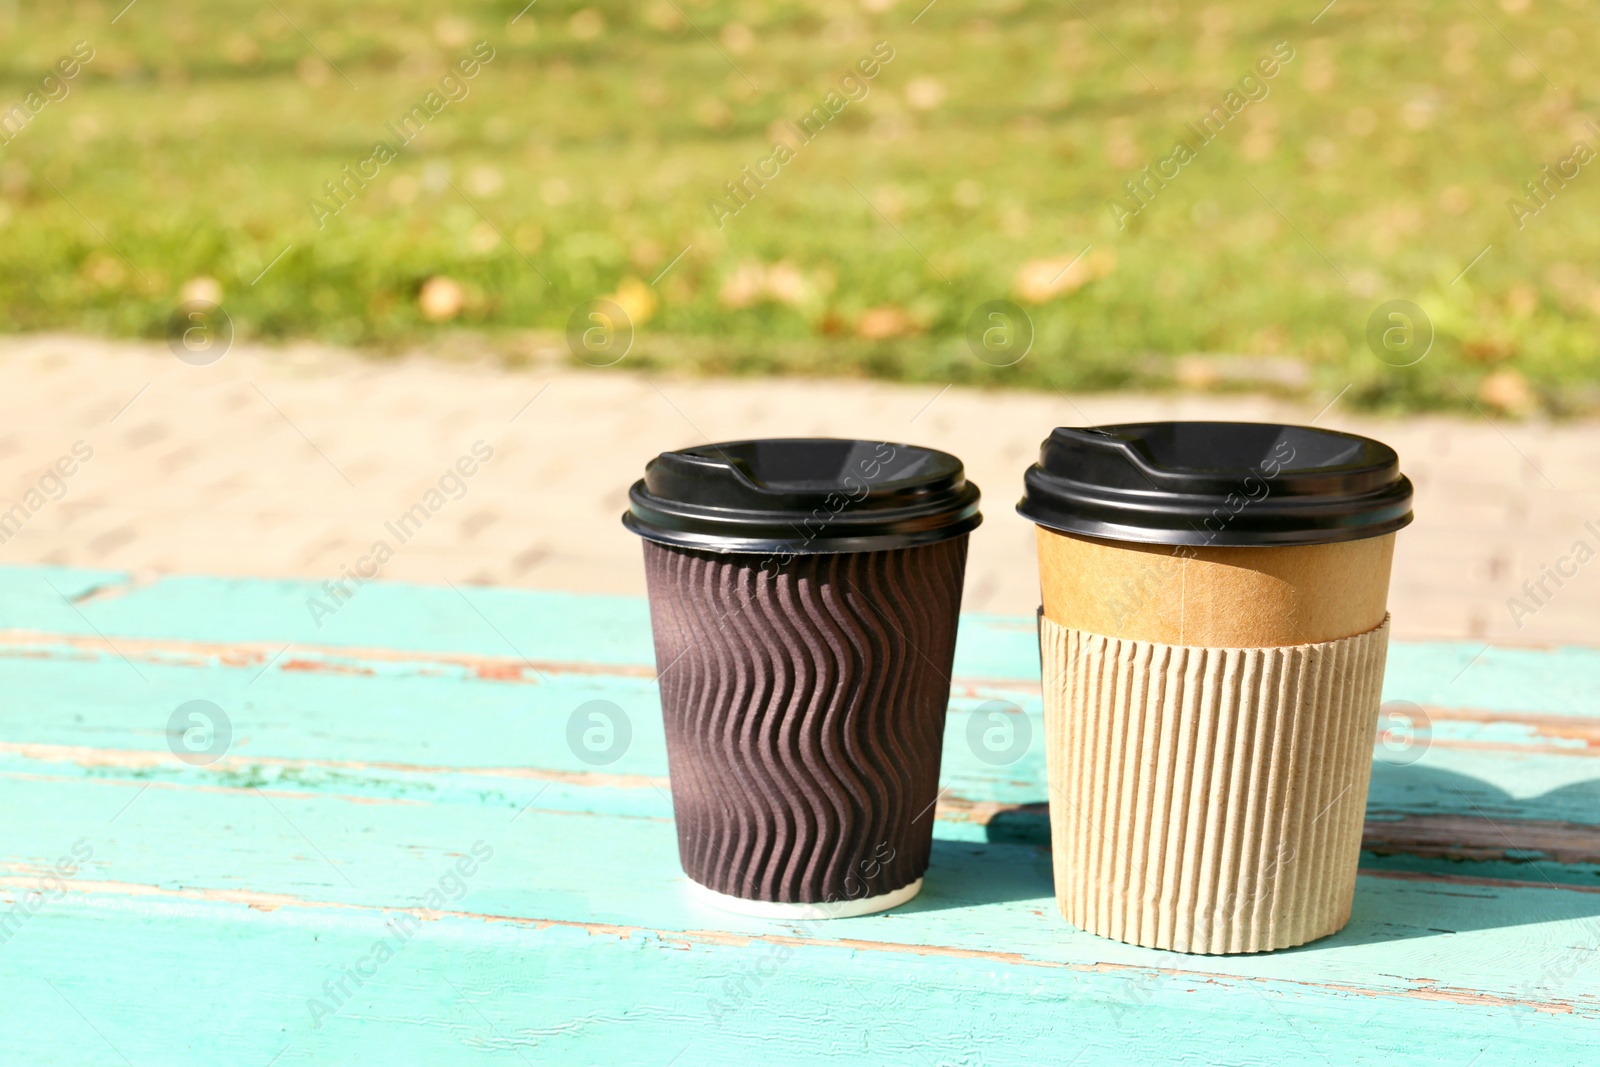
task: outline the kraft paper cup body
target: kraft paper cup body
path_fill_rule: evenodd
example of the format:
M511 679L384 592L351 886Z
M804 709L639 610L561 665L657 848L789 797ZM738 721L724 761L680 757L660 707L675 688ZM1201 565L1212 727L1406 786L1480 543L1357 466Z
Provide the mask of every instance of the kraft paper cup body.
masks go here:
M1064 627L1117 637L1179 645L1226 647L1268 647L1310 644L1352 636L1376 628L1385 618L1394 542L1393 534L1337 543L1266 548L1146 545L1065 534L1042 526L1035 528L1044 614Z
M1386 605L1395 530L1410 519L1410 488L1386 446L1340 433L1248 424L1146 424L1055 433L1047 444L1020 509L1036 519L1042 598L1040 637L1054 870L1058 905L1066 920L1092 933L1148 947L1199 953L1256 952L1298 945L1335 932L1349 922L1388 638ZM1207 434L1229 438L1208 451Z
M954 457L908 446L859 442L731 442L687 451L689 468L638 483L626 524L642 535L680 859L697 900L745 914L799 919L849 917L897 906L915 895L927 870L968 536L977 519L976 494ZM671 467L683 453L666 453L659 462Z

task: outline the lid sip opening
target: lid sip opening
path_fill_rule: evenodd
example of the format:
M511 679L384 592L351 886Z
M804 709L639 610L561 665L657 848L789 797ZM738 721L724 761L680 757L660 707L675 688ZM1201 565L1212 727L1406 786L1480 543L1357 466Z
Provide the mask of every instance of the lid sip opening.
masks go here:
M1266 546L1332 543L1382 535L1402 528L1412 520L1412 483L1399 471L1398 456L1389 445L1353 434L1296 425L1220 422L1151 422L1055 429L1041 445L1039 461L1027 470L1018 512L1039 525L1065 533L1131 542L1197 546Z

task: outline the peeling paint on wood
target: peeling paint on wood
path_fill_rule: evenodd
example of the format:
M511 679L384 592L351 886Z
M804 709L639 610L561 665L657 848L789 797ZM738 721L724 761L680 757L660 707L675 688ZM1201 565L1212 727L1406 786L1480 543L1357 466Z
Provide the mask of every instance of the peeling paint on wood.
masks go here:
M1229 958L1179 956L1098 940L1063 923L1051 897L1041 758L993 768L967 749L964 726L984 700L1011 700L1037 722L1037 656L1032 619L963 619L932 865L922 897L889 914L825 923L773 923L712 912L688 898L678 866L644 605L637 600L491 590L371 584L320 631L303 607L310 584L190 578L135 582L114 573L0 567L0 805L13 814L0 838L0 979L8 995L0 1062L321 1064L350 1062L692 1064L819 1063L1233 1062L1588 1064L1600 1055L1600 770L1600 652L1395 644L1385 696L1419 703L1433 721L1428 750L1411 766L1376 765L1352 923L1337 935L1287 953ZM213 699L233 720L233 748L209 767L180 763L167 748L166 719L180 702ZM564 739L569 714L586 699L610 699L628 710L634 741L613 765L577 761ZM421 931L317 1024L306 1006L359 963L402 915ZM77 842L93 854L68 876L59 865ZM493 848L493 858L459 874L476 841Z

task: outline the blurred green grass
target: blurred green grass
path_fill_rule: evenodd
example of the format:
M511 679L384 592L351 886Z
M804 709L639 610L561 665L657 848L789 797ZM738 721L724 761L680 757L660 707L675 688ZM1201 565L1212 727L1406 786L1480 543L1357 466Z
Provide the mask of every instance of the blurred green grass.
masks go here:
M1487 411L1572 413L1600 407L1599 165L1588 165L1519 231L1506 202L1581 140L1596 148L1593 57L1600 34L1592 0L1476 0L1474 5L1366 0L1222 6L938 0L789 2L539 0L476 4L183 2L124 2L28 6L0 0L0 104L22 98L81 39L96 57L0 151L0 328L157 337L194 278L215 278L238 336L274 340L309 338L391 352L459 339L513 361L558 344L575 306L607 296L634 311L638 334L625 365L706 371L857 375L1068 390L1156 386L1277 388L1392 411L1477 404ZM739 212L719 225L709 201L771 150L776 124L808 113L879 40L896 50L869 87ZM1252 102L1121 230L1108 203L1283 40L1295 56ZM346 208L319 228L307 203L381 139L481 39L496 56ZM1376 359L1365 338L1369 315L1389 299L1413 300L1430 315L1437 335L1425 359L1403 368ZM1036 331L1028 357L1002 368L973 357L966 332L975 307L998 298L1024 305ZM447 285L431 322L418 296L434 276L459 283L459 310ZM1040 285L1092 245L1055 293Z

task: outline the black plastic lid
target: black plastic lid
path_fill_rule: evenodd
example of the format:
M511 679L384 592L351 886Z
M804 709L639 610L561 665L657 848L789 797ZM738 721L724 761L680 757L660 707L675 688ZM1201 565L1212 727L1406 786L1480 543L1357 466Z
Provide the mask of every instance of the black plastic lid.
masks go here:
M1064 532L1114 540L1175 545L1262 546L1330 543L1372 537L1398 530L1412 521L1412 484L1399 470L1397 452L1378 441L1341 432L1289 425L1215 422L1151 422L1087 428L1056 428L1041 446L1040 460L1025 473L1025 492L1016 509L1035 523Z
M966 480L961 460L944 452L896 443L815 438L749 440L699 446L662 454L647 464L645 477L632 486L624 526L647 539L677 546L732 552L832 553L908 547L955 537L980 525L978 488Z

